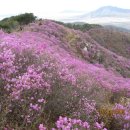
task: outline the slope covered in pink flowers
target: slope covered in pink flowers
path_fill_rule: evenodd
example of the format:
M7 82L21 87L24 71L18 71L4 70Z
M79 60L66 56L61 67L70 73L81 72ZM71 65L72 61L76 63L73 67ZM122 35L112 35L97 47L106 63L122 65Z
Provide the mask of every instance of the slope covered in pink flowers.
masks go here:
M0 35L0 102L1 106L0 123L0 129L11 130L15 129L16 130L57 130L110 130L130 130L130 78L130 59L120 56L113 52L105 48L95 41L91 37L87 32L83 32L70 29L49 20L44 20L42 21L37 21L24 27L22 31L9 34L5 33L1 30ZM124 113L115 113L115 110L120 110ZM107 113L104 113L100 110L104 109Z

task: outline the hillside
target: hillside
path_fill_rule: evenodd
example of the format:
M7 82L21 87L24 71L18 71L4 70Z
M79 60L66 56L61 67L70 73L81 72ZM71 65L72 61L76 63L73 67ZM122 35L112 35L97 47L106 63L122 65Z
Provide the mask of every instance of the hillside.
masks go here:
M87 24L82 25L74 26L70 24L66 24L63 26L67 27L85 32L86 33L81 33L79 37L80 41L81 42L77 41L79 42L74 44L77 46L81 46L75 49L76 54L79 54L83 59L87 59L90 63L97 63L102 64L106 67L104 68L110 68L112 67L115 71L119 72L122 76L126 77L130 77L130 75L129 66L128 68L123 65L123 60L122 63L116 59L122 59L121 58L122 55L127 63L130 56L129 46L130 48L129 40L130 42L130 33L119 31L112 29L106 29L99 25L95 25L95 26L90 24L86 25ZM88 36L87 41L83 42L81 41L84 39L84 35ZM86 52L82 52L85 48ZM89 56L86 56L86 53L88 53ZM72 49L73 47L71 46L70 48ZM69 40L68 43L70 42ZM93 44L95 45L92 45ZM115 56L116 55L118 56Z
M33 130L39 129L40 130L98 130L118 130L116 128L129 130L130 126L130 118L129 114L130 108L130 65L129 50L124 53L115 46L113 48L114 36L109 34L109 30L106 34L101 34L95 28L91 30L83 32L79 30L74 30L50 20L37 20L34 22L23 26L22 30L8 34L2 31L0 33L0 87L0 100L2 112L0 114L0 129ZM129 44L129 39L125 40L126 44L118 43L124 51L128 49ZM119 33L122 37L122 33L118 32L112 32L112 34L118 35L114 40L118 40ZM105 40L105 36L110 36L105 43L97 39L101 39ZM107 44L107 41L110 37L111 39L110 48ZM129 37L124 35L123 35L125 39Z
M101 28L99 29L92 29L88 32L91 37L100 44L106 48L119 55L127 58L130 58L130 33L120 31L112 29Z

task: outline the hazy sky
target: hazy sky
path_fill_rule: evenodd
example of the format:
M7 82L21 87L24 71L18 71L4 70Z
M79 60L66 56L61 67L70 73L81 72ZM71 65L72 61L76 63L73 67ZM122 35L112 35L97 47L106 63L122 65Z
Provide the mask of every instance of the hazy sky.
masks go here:
M7 16L14 15L27 12L31 12L35 14L37 16L42 18L59 19L65 17L73 16L86 13L89 11L95 10L96 9L102 6L106 6L108 5L120 7L129 9L130 7L130 0L0 0L0 19Z

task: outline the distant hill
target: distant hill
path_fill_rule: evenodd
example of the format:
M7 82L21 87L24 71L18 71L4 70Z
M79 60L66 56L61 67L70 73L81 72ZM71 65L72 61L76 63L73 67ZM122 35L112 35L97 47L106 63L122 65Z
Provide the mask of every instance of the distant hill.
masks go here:
M130 30L129 29L121 28L123 27L118 27L111 25L105 25L107 26L102 26L107 29L111 29L116 31L125 32L130 32Z
M97 24L91 24L80 22L76 22L72 23L63 23L64 26L72 29L79 30L84 32L93 28L102 28L102 26Z
M83 14L79 16L75 16L71 18L67 19L65 20L67 21L74 22L81 21L79 22L84 22L92 24L96 24L105 25L105 26L107 25L111 25L116 27L120 27L125 29L130 30L130 9L125 9L117 7L109 6L105 6L103 7L102 7L94 11L84 14Z
M130 17L130 9L124 9L116 7L110 6L106 6L102 7L96 10L86 14L81 17L89 17L93 18L98 17Z

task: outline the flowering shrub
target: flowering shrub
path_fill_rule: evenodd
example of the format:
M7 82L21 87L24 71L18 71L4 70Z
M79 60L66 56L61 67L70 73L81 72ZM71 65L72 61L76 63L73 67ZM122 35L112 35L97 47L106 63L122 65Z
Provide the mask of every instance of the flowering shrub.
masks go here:
M117 128L118 127L125 130L129 130L130 126L130 104L125 106L124 106L120 104L116 104L114 108L114 110L118 110L122 111L122 113L118 113L114 114L114 116L115 120L118 122L117 126L118 124Z
M61 115L58 120L56 122L56 128L52 128L52 130L91 130L89 129L98 130L108 130L105 128L104 127L103 121L101 124L97 122L94 124L92 125L94 126L90 126L88 122L84 121L84 123L82 120L78 119L73 119L65 117L61 117ZM43 126L45 125L41 124L39 126L39 130L46 130L47 128Z
M83 60L85 55L92 59L92 52L96 53L95 49L100 48L91 38L88 34L68 29L53 22L45 20L41 25L33 23L25 27L23 32L19 32L11 34L7 34L3 32L0 32L0 112L0 129L33 130L39 129L40 130L54 129L73 130L84 129L101 130L107 130L106 125L98 111L99 107L110 103L112 104L120 102L114 99L120 99L122 97L130 97L130 78L124 78L118 73L112 70L107 70L103 65L95 64L91 64L89 58L88 61ZM115 115L113 118L119 122L121 128L125 128L129 129L129 115L126 107L124 107L126 114L122 116ZM89 47L90 52L83 55L82 51L78 44L90 41L94 47L91 51ZM78 59L79 55L78 50L83 57ZM75 46L75 48L71 48L70 43ZM121 63L126 60L122 59ZM114 98L112 103L112 98Z
M73 119L65 117L59 117L59 119L56 123L57 128L60 129L64 129L62 130L66 129L70 130L68 129L78 129L78 127L81 127L80 130L81 128L88 129L90 128L90 126L87 122L83 122L79 119L80 120L76 119Z
M52 130L82 130L80 129L85 130L92 130L90 129L97 130L108 130L105 128L104 127L103 121L101 124L97 122L95 122L91 127L88 122L80 120L81 119L73 119L65 117L61 117L61 115L58 120L56 122L56 128L52 128ZM43 124L40 124L39 126L39 130L46 130L46 126L45 128Z

